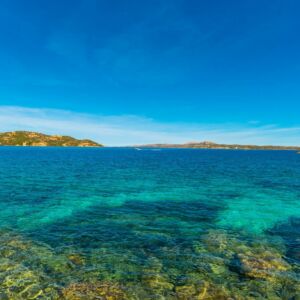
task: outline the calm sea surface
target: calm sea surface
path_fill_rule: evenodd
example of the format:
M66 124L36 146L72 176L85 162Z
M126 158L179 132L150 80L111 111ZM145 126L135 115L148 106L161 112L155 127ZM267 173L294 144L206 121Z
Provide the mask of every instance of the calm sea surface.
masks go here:
M0 299L212 299L300 299L300 155L290 151L246 151L167 149L144 150L124 149L40 148L0 147Z

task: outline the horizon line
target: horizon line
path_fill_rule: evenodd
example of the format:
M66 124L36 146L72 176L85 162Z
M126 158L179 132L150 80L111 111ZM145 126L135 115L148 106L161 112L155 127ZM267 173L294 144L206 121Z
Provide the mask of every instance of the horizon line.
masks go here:
M18 106L0 106L0 128L4 131L17 131L21 130L26 131L42 132L52 135L69 135L79 139L91 139L99 143L114 147L133 145L158 144L184 144L193 141L217 141L221 144L255 145L260 146L273 145L284 146L299 145L300 137L300 126L283 127L278 124L265 124L251 121L242 124L230 123L217 123L213 124L174 122L163 122L148 117L135 115L105 115L80 113L67 110L52 109L46 108L33 108Z

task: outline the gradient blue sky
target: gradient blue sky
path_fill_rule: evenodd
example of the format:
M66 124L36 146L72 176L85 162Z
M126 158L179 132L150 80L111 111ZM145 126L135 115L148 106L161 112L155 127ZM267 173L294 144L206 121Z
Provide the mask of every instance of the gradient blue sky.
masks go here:
M28 129L79 136L84 135L112 145L145 142L183 142L187 140L219 139L215 142L249 142L253 143L300 144L300 20L299 16L300 2L296 0L217 0L206 1L194 0L109 0L105 1L97 0L2 0L0 14L0 123L2 130ZM120 135L93 133L87 128L83 133L79 120L102 127L121 130ZM67 117L72 124L69 129L56 127L55 120ZM149 134L150 127L155 129L150 138L140 138L145 134ZM250 138L246 133L250 131L256 133ZM133 131L140 134L131 136ZM33 125L38 118L38 125Z

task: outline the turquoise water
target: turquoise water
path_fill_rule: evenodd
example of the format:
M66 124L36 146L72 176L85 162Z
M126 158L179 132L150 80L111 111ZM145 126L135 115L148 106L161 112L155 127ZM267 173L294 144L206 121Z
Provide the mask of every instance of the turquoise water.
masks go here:
M126 149L40 148L1 147L0 156L0 299L299 299L300 287L300 156L291 151L247 151L164 149L158 151Z

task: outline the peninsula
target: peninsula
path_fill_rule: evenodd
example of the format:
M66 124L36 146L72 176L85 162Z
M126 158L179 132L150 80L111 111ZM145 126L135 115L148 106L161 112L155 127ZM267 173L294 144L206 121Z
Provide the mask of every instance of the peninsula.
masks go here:
M102 147L103 145L88 139L84 139L82 140L73 138L69 136L53 135L48 135L36 132L26 131L14 131L8 132L0 133L0 146L52 146L75 147Z
M278 146L268 145L264 146L252 145L228 144L219 144L212 142L206 141L202 141L204 142L192 142L181 144L156 144L140 145L136 147L143 148L185 148L190 149L188 148L195 149L227 149L248 150L291 150L300 151L300 146Z

